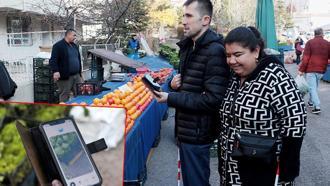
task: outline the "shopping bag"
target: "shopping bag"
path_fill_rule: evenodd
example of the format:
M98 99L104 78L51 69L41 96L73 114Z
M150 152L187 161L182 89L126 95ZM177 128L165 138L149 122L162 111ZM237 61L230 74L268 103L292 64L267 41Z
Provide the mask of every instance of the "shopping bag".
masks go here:
M307 82L303 76L298 75L295 79L295 81L297 85L299 90L303 96L307 94L309 91L309 86Z

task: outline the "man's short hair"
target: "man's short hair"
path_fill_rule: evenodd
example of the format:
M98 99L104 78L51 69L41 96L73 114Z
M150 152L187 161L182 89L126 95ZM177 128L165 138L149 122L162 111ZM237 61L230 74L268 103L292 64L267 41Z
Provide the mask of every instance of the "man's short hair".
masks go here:
M69 28L71 29L67 29L65 33L65 37L66 36L70 33L72 32L76 32L76 30Z
M183 6L188 6L193 3L196 2L198 3L198 9L201 16L205 16L206 15L212 17L213 13L213 5L211 1L209 0L187 0L184 4Z
M323 29L321 28L316 28L314 31L314 35L317 36L323 35Z

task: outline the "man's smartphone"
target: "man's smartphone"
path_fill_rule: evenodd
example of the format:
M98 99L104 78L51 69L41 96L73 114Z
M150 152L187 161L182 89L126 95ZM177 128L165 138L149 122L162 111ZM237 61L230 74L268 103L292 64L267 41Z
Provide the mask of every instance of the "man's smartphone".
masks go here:
M159 97L159 96L156 92L156 91L159 92L161 91L161 86L149 75L151 74L146 74L142 79L142 81L145 85L155 96Z
M95 164L87 150L87 148L79 131L73 119L69 118L65 118L45 123L40 126L41 131L45 138L48 145L50 149L51 154L60 173L63 184L68 186L89 185L101 185L102 179L95 165Z

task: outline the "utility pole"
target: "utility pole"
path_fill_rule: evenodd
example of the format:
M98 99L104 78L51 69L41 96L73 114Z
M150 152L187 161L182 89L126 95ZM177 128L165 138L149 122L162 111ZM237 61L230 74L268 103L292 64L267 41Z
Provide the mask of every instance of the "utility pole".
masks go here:
M73 29L76 30L76 14L75 10L76 12L74 0L72 0L72 4L73 10L74 11L73 14Z

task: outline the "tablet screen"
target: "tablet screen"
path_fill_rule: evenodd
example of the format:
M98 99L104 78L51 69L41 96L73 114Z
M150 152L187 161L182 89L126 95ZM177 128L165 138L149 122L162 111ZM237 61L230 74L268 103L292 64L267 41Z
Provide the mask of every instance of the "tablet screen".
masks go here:
M62 135L58 135L56 136L50 137L50 142L53 149L59 161L60 165L63 170L66 179L72 179L88 173L93 171L93 169L91 163L90 163L86 153L83 149L82 145L80 141L76 132L71 132Z
M43 125L43 128L54 155L60 168L64 178L69 185L92 185L96 184L100 181L94 169L94 167L87 153L77 132L72 121L68 119L69 120L64 120L59 123L53 124L47 124Z

